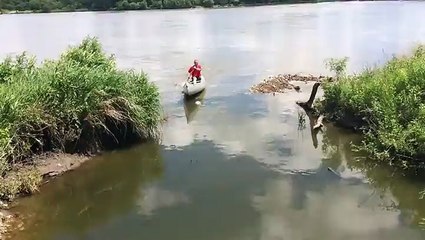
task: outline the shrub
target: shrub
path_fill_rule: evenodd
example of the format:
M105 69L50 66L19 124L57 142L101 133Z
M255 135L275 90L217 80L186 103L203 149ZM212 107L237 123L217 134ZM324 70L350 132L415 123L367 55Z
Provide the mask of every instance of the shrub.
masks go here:
M163 8L162 3L161 1L156 0L154 1L153 1L151 6L149 7L152 9L161 9Z
M238 0L231 0L230 2L233 6L237 6L241 5L241 2Z
M10 171L6 177L0 177L0 199L12 200L20 193L27 194L31 194L38 191L38 187L42 179L40 173L34 168L23 168L18 170L11 172Z
M347 62L348 62L348 58L346 56L345 58L339 59L330 59L326 61L326 65L329 69L331 71L335 72L336 77L337 79L341 77L345 74Z
M208 8L212 8L214 5L214 0L203 0L202 2L202 6Z
M381 159L394 160L396 159L415 164L424 161L425 157L425 58L425 49L422 45L414 50L413 55L395 57L383 66L375 69L368 69L359 74L351 76L346 76L339 74L340 79L333 83L324 83L324 99L321 105L323 111L327 113L328 117L337 121L343 119L351 118L366 135L366 140L361 148L366 150L376 158ZM333 70L340 74L344 68L340 68L342 61L335 61L339 64L334 64Z
M161 109L158 90L155 85L149 82L145 74L132 71L124 71L117 69L113 56L106 56L102 51L100 43L94 38L85 38L80 45L69 49L59 57L57 61L49 60L37 67L34 59L23 54L14 58L8 58L0 64L0 122L0 169L7 178L7 168L37 153L55 150L71 153L96 151L100 149L117 147L131 142L159 138L159 124L161 117ZM29 184L27 189L34 189Z
M164 0L164 3L163 8L168 9L176 9L185 8L189 8L193 7L191 0Z

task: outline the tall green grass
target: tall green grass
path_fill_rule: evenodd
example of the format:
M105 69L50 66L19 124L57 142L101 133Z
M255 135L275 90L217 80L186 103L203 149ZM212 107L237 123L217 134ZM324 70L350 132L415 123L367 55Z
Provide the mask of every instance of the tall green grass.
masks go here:
M328 118L337 122L351 122L352 126L362 130L367 137L360 149L365 150L375 159L387 160L392 164L399 164L403 166L421 164L425 163L425 46L419 46L414 49L412 54L404 56L395 56L382 67L366 70L358 74L349 76L339 73L338 81L323 84L324 92L324 100L320 103L322 111L326 113Z
M3 180L10 178L13 169L19 165L28 165L28 159L38 153L49 151L57 151L73 153L93 152L102 149L116 147L131 142L159 138L159 126L162 111L158 90L156 86L148 81L147 77L143 72L125 71L118 69L112 56L107 56L102 50L101 45L96 38L87 37L80 45L71 47L61 55L58 60L48 60L37 66L35 58L24 53L15 57L9 57L0 63L0 175L0 198L8 198L19 192L25 191L30 192L36 189L25 184L26 180L20 179L16 185L8 188ZM14 180L18 179L15 173Z

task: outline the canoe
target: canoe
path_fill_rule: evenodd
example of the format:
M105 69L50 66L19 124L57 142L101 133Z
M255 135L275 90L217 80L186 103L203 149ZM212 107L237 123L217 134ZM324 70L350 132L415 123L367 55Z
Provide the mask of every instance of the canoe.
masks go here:
M206 85L206 82L204 77L202 76L200 80L196 79L191 83L187 81L184 84L183 82L182 91L185 95L190 96L197 94L201 92L205 89Z

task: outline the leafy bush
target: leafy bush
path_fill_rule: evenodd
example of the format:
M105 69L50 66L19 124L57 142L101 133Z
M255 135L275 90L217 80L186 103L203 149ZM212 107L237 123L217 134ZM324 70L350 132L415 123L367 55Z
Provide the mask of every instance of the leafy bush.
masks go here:
M17 171L11 172L5 177L0 177L0 199L4 199L11 200L16 197L17 194L21 193L26 194L30 194L38 191L38 187L42 179L40 173L34 168L24 168Z
M238 6L242 3L238 0L231 0L230 3L234 6Z
M69 49L59 57L59 61L48 60L40 66L35 66L35 60L23 54L13 59L8 58L0 64L0 122L0 170L3 177L7 177L7 168L37 153L46 151L57 150L70 153L95 151L104 148L114 147L134 141L140 141L144 139L159 139L159 124L161 117L161 109L158 90L154 84L148 82L147 76L143 73L136 73L132 71L124 71L117 69L114 58L103 53L101 46L96 38L86 38L80 45Z
M185 8L189 8L193 7L191 0L164 0L164 3L163 8L166 9L176 9Z
M230 1L228 0L216 0L218 1L214 1L219 5L224 6L228 5Z
M162 2L157 0L156 0L154 1L153 1L151 6L149 7L152 9L162 9L163 7Z
M331 71L335 72L337 78L338 78L342 77L345 73L346 67L347 61L348 63L348 59L346 56L345 58L339 59L328 59L330 60L326 61L326 65Z
M117 2L116 6L118 10L143 10L147 9L147 2L144 0L134 0L129 2L126 0L122 0L124 1Z
M214 0L203 0L202 2L202 6L208 8L212 8L214 5Z
M324 83L324 99L321 104L323 111L332 119L337 121L348 118L364 131L367 137L361 149L366 150L378 159L400 160L404 163L408 162L412 164L423 162L425 157L425 46L419 46L413 51L413 55L407 56L395 57L380 68L366 70L358 75L348 76L341 76L337 82ZM344 61L338 61L333 70L340 73L344 71L339 67Z

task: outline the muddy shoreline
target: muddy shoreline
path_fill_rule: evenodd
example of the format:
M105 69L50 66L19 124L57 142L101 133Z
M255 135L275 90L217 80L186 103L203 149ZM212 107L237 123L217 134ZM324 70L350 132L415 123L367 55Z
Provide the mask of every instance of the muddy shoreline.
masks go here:
M63 153L56 153L51 152L36 156L31 160L35 167L42 177L42 181L39 187L41 187L48 182L54 178L76 169L84 163L92 158L94 156L88 155L69 154ZM16 199L22 198L28 195L20 195L15 199L8 202L0 200L0 240L6 239L8 233L18 230L22 230L24 226L20 219L18 215L13 213L13 209L14 205Z

